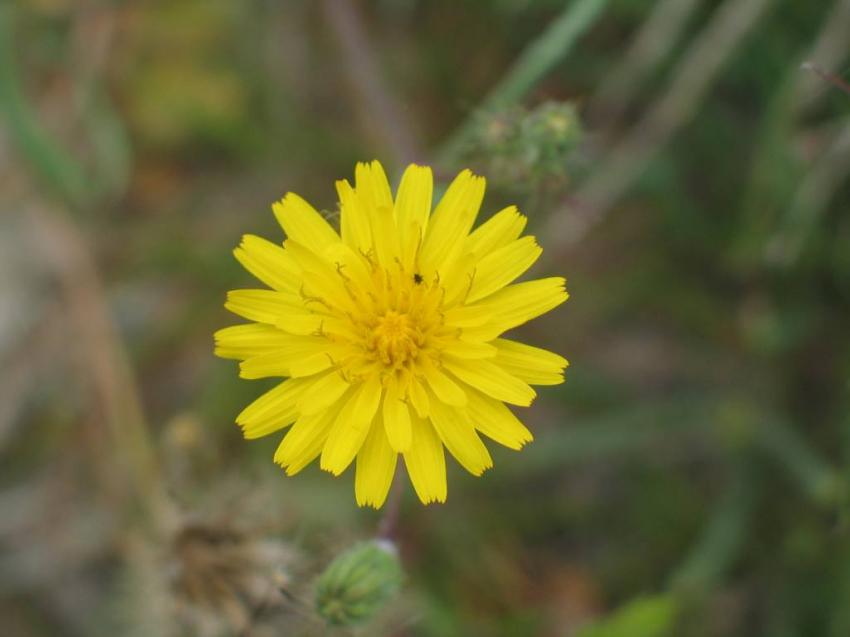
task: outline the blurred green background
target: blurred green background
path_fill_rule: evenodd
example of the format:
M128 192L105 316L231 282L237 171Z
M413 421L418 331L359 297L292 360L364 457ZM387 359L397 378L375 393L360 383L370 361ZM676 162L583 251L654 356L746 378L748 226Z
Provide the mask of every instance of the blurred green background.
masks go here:
M850 213L850 72L850 0L243 0L104 1L92 0L2 0L0 14L0 632L6 637L54 635L309 635L665 637L847 637L850 633ZM232 419L269 384L238 380L234 363L212 358L212 331L238 321L222 309L225 291L251 282L229 253L244 232L280 237L269 204L292 189L332 215L336 208L333 181L353 174L354 161L380 158L394 181L407 161L432 164L442 182L467 165L488 178L484 218L508 202L520 205L545 251L536 274L566 274L572 299L522 331L522 339L568 356L567 384L544 390L525 418L537 440L519 454L494 448L495 469L476 480L451 465L447 504L423 508L406 485L396 536L406 579L401 593L366 626L328 630L312 609L313 582L334 554L374 534L383 513L355 508L350 474L336 481L313 467L291 480L271 463L278 436L245 443Z

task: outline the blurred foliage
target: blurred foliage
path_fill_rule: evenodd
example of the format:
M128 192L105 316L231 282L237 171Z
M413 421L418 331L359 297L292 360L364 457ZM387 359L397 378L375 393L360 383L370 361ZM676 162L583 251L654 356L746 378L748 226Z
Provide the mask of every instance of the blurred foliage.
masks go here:
M441 155L438 178L466 162L490 179L484 215L517 202L546 251L548 271L567 275L573 298L562 310L523 330L528 341L565 354L572 360L565 386L546 389L527 418L537 440L520 454L494 448L495 469L478 480L450 467L448 504L424 509L408 494L402 503L397 542L405 572L403 591L360 634L579 637L846 637L850 632L850 500L850 214L850 96L799 67L809 58L848 79L850 2L771 0L728 59L693 115L640 171L640 178L574 247L556 252L547 221L584 213L575 195L666 90L671 73L716 12L748 6L751 0L698 0L692 16L666 35L665 51L634 89L604 92L635 38L667 0L498 0L381 0L355 3L388 95L418 137L417 162ZM293 189L326 211L336 210L333 181L384 150L344 63L348 54L327 19L334 2L189 0L140 2L9 0L0 9L0 354L0 605L4 636L145 634L326 634L314 608L316 575L347 547L374 534L379 514L354 508L348 476L336 482L312 467L291 481L271 464L276 440L241 441L232 417L266 385L239 381L229 362L212 359L211 332L233 321L222 308L225 290L250 283L229 253L244 232L278 237L269 203ZM126 487L137 468L135 401L143 408L142 432L155 452L167 514ZM116 338L93 338L86 326L114 318Z

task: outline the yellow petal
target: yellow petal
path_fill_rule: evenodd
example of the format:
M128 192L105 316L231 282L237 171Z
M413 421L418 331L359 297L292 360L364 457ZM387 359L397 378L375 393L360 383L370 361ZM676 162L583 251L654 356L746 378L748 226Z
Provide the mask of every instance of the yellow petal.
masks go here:
M325 249L324 257L331 262L341 278L357 290L365 290L372 287L372 279L369 265L364 258L361 253L356 252L348 245L344 243L337 243Z
M391 211L393 207L392 195L386 175L379 161L374 160L368 163L358 162L355 168L355 190L362 203L373 211L381 208L385 208Z
M459 358L468 359L477 359L492 358L496 356L498 351L493 345L486 343L467 341L455 338L448 342L441 350L442 352Z
M252 235L244 235L241 244L234 251L234 255L243 266L247 270L261 281L276 290L297 291L299 285L300 273L299 269L292 259L281 246L272 243L260 237Z
M317 379L310 385L306 387L298 401L298 409L302 415L311 415L320 412L338 400L350 388L350 384L344 379L340 373L334 371Z
M493 306L481 303L473 305L461 305L453 307L445 311L444 315L446 326L463 328L478 327L485 325L495 318L495 312Z
M295 377L308 377L333 367L335 364L333 357L327 352L320 352L301 359L296 359L290 364L289 371L290 376Z
M483 178L474 176L469 170L464 170L455 179L449 187L434 211L427 229L420 257L420 264L427 279L434 273L450 264L461 253L466 238L477 214L484 196L485 182Z
M476 254L479 258L511 242L519 237L526 225L527 218L520 214L515 206L510 206L498 212L471 233L467 240L467 251Z
M474 475L479 476L493 464L489 453L470 422L465 412L443 404L439 401L433 401L431 405L431 412L430 419L443 443L449 451L465 469Z
M532 236L527 236L512 242L488 254L475 265L473 280L466 302L471 303L484 298L506 286L526 271L538 258L543 251Z
M303 308L289 308L282 315L278 317L274 324L277 329L295 336L307 336L316 334L328 319L324 315L312 312Z
M409 409L399 392L398 384L393 380L388 384L383 401L383 420L390 446L397 452L403 452L408 449L411 441L411 429Z
M444 291L444 307L452 307L461 302L466 302L471 291L475 278L477 261L474 254L466 253L441 267L439 274Z
M329 244L340 241L340 237L325 219L306 201L294 193L288 193L281 201L273 204L273 212L288 238L305 245L320 249Z
M301 310L294 302L292 296L278 291L258 289L241 289L228 292L225 308L238 315L254 321L273 325L288 312Z
M525 444L533 439L531 432L522 424L509 408L501 402L474 390L469 390L468 395L469 400L467 411L474 426L485 435L502 445L512 449L519 449Z
M290 425L295 421L297 414L297 399L305 384L302 379L287 379L276 387L262 395L242 411L236 418L236 423L242 428L244 437L250 439L261 437Z
M312 415L303 415L298 418L277 449L273 460L286 469L286 473L291 476L297 473L319 456L342 405L345 400L341 400L327 409Z
M240 377L247 379L256 379L277 376L308 376L308 373L293 373L293 369L301 369L316 356L322 356L326 364L316 371L329 368L326 351L330 345L326 339L314 337L290 336L288 342L284 343L274 351L266 353L246 359L240 366Z
M396 264L400 257L400 246L398 232L391 208L382 207L377 209L373 213L374 222L372 235L374 248L378 261L383 267L388 268Z
M433 364L428 356L421 356L419 367L423 374L425 379L433 393L439 400L450 405L462 407L466 404L466 396L462 389L450 378Z
M563 371L569 364L567 360L561 356L549 351L507 339L498 339L493 343L499 351L495 362L509 373L530 384L539 385L557 385L564 381Z
M530 405L536 395L535 391L524 382L509 374L497 365L487 360L470 361L447 356L442 361L447 370L462 381L492 397L515 405L526 406Z
M353 308L351 300L343 284L344 280L339 274L334 264L302 244L288 239L284 244L286 249L293 257L298 265L303 269L301 294L305 303L311 310L325 312L335 307L339 307L349 309Z
M355 170L355 191L360 203L360 208L367 220L371 229L372 246L379 263L386 267L393 264L399 253L399 237L396 229L391 190L383 169L379 162L373 161L369 163L357 163Z
M411 377L408 386L408 396L410 401L420 418L427 418L429 411L429 404L427 394L421 382L416 377Z
M430 421L413 416L411 423L412 438L410 447L404 454L405 465L416 493L422 503L427 504L434 502L445 502L447 493L445 458L442 444L433 426Z
M259 323L249 323L229 327L218 330L214 335L215 343L215 355L223 358L236 359L244 359L268 353L286 345L291 341L292 336L270 325Z
M357 252L365 254L371 250L372 239L371 234L371 227L368 210L365 210L354 189L347 180L338 180L336 184L340 205L340 223L343 242L348 245Z
M320 465L322 469L338 475L344 471L354 458L363 443L379 405L382 391L380 379L376 376L364 382L354 390L351 397L342 409L333 426L321 455Z
M394 211L400 235L400 244L406 247L410 245L413 237L413 245L418 244L421 239L421 233L427 226L432 203L433 183L432 172L430 168L411 164L406 169L401 180L396 197ZM404 258L415 256L411 254L404 254ZM411 237L412 233L419 236Z
M551 277L514 284L504 288L493 294L486 299L464 309L464 313L480 315L491 314L485 324L464 329L464 333L469 340L490 341L509 329L516 327L556 307L568 299L568 294L564 288L565 280L561 277Z
M369 432L357 456L355 482L355 495L358 506L371 506L376 509L380 508L385 501L391 485L397 461L397 454L391 447L386 434L380 416L374 419Z

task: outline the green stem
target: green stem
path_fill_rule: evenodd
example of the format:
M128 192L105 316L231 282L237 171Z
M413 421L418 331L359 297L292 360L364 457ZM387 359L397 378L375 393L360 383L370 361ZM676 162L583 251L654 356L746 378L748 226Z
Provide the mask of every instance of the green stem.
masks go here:
M529 45L499 83L494 87L483 101L478 110L489 111L505 108L519 101L560 61L568 54L579 37L587 31L598 19L608 0L575 0L550 25L547 30ZM437 164L450 163L458 157L467 142L474 127L474 116L468 118L449 138L437 154Z

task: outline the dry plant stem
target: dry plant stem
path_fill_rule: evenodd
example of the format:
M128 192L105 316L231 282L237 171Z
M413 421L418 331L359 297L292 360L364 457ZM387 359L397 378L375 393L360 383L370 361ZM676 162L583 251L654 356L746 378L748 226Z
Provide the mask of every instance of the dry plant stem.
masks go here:
M374 136L382 141L392 155L394 166L398 167L421 158L418 144L412 132L413 128L399 102L383 80L377 59L373 52L360 15L352 0L322 0L322 8L331 29L337 40L352 92L359 106L361 119Z
M595 24L609 0L577 0L568 4L562 13L551 23L547 29L528 46L504 76L485 98L476 110L486 112L507 107L517 103L559 62L566 57L579 37ZM448 139L437 154L436 163L445 165L457 160L458 156L462 153L475 126L475 117L469 117Z
M702 0L659 0L655 5L623 55L622 60L612 73L606 77L598 92L591 100L586 110L591 121L609 131L616 129L619 122L642 83L659 62L665 58L678 40L681 33L696 9L700 6Z
M702 31L675 70L667 92L650 107L646 115L630 129L623 141L612 150L608 159L602 163L575 195L580 207L569 211L563 210L551 217L543 234L550 237L554 247L549 254L554 256L569 249L583 238L587 233L625 193L642 174L645 168L679 128L690 120L723 65L769 4L771 0L727 0L716 11L711 21Z
M26 213L33 226L35 242L51 260L60 284L68 320L72 323L76 331L82 366L89 374L106 430L102 447L114 450L110 465L115 483L127 489L122 495L125 513L140 513L153 530L161 530L165 522L166 500L153 445L150 439L130 365L106 305L104 292L85 240L75 227L59 213L33 204Z

